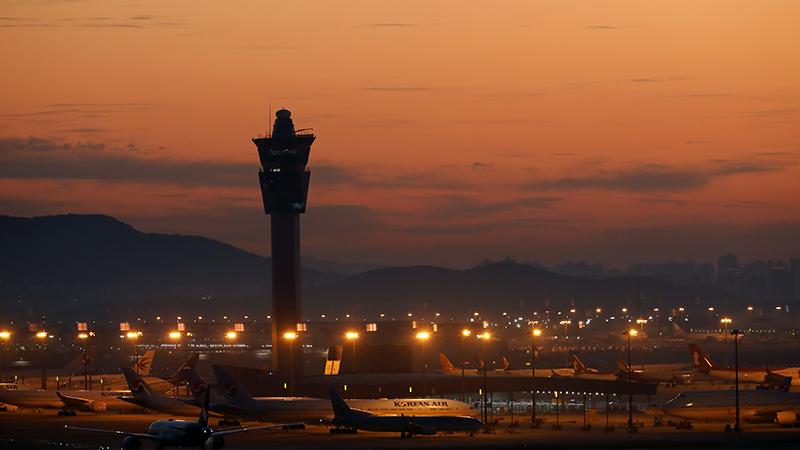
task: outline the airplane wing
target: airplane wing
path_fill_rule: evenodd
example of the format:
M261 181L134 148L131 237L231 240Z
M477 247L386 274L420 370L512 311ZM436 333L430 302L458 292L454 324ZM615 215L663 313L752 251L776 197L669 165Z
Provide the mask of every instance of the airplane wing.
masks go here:
M88 399L77 397L68 396L63 394L59 391L55 392L59 398L65 406L73 408L82 409L92 409L93 401Z
M157 440L157 437L153 435L145 433L138 433L115 430L100 429L90 428L76 427L65 425L65 428L68 429L79 431L95 432L100 433L120 435L127 436L132 436L141 438Z
M211 437L223 436L233 434L244 432L260 430L279 429L301 429L305 427L305 423L301 422L295 423L289 423L276 425L272 425L252 427L241 427L230 429L215 431L211 433Z

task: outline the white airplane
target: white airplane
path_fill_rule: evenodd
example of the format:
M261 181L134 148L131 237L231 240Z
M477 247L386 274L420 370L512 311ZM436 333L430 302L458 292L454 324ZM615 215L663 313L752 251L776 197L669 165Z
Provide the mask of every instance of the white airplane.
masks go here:
M399 432L402 437L411 437L418 434L423 435L431 435L441 432L465 432L472 435L485 426L480 420L468 416L446 415L429 416L397 415L380 415L364 410L351 408L335 390L331 390L330 395L334 414L333 423L338 426L348 429L382 432Z
M142 410L133 405L118 398L131 395L129 390L101 391L88 391L84 390L66 391L23 390L15 391L0 390L0 403L9 404L21 408L44 409L59 409L59 415L74 415L76 411L100 412L113 411L128 411L132 412Z
M764 390L740 390L739 397L741 420L748 423L767 422L773 422L783 426L797 425L800 414L800 393ZM686 420L709 422L725 422L732 423L735 419L735 391L731 390L718 391L690 391L683 393L666 403L661 409L666 414Z
M576 354L572 354L571 360L573 368L569 369L551 369L553 376L568 377L584 379L603 380L617 380L617 373L601 372L596 369L585 366Z
M153 391L145 379L130 369L122 369L127 381L131 396L127 397L121 397L122 400L141 407L158 412L178 416L195 416L200 413L201 407L196 404L193 397L185 398L173 397L169 397Z
M252 397L239 382L232 377L223 367L214 365L213 367L217 380L217 386L220 396L219 401L210 405L211 410L224 416L241 420L252 420L264 422L314 421L331 417L330 403L327 399L302 397ZM401 414L422 416L445 415L477 415L476 411L467 404L459 401L448 399L364 399L350 400L356 408L380 414ZM185 372L193 379L188 383L196 400L206 384L198 375Z
M691 384L693 375L685 370L671 368L672 365L652 365L646 366L644 370L640 369L635 369L630 370L630 376L632 381L652 383L663 383L668 386L672 386L682 384ZM617 373L617 377L623 380L627 380L629 373L629 365L620 357L618 361L619 372Z
M500 367L487 370L487 376L496 376L501 375L508 376L531 377L531 369L510 369L510 364L506 357L502 355ZM453 365L444 353L439 353L439 360L443 374L452 375L461 375L462 369ZM464 375L482 375L483 371L482 366L484 361L478 360L477 365L481 368L476 368L464 369ZM551 369L536 369L536 377L542 378L546 378L552 375Z
M757 383L773 385L778 385L787 384L793 386L800 386L800 368L796 367L778 368L740 368L738 370L739 383ZM736 370L733 368L721 368L715 365L697 344L689 344L689 347L695 369L710 376L710 377L732 383L736 382Z
M195 368L199 358L199 353L194 353L188 357L184 363L180 366L170 375L166 377L162 377L150 375L150 369L152 362L152 354L149 363L145 366L141 364L142 358L136 366L135 372L142 376L147 382L152 390L155 392L163 393L179 385L181 381L179 374L184 368ZM102 385L103 389L116 390L124 390L128 389L128 382L122 373L118 374L104 375L103 381ZM147 352L154 352L152 349Z
M138 433L125 431L65 426L67 429L90 432L112 434L123 436L122 450L140 450L143 440L153 441L159 449L166 447L194 447L209 450L221 449L225 444L225 436L249 431L282 428L302 428L304 424L286 424L269 426L243 427L216 431L208 424L208 394L206 393L198 421L176 420L172 419L166 420L157 420L151 423L146 433Z
M84 370L84 365L82 361L82 355L80 355L64 367L55 371L58 375L47 377L47 386L51 387L55 386L58 389L73 390L80 389L76 386L83 386ZM92 389L120 390L125 389L125 385L124 379L120 373L91 373ZM149 375L155 355L155 350L151 349L145 352L133 365L134 369L139 373L146 376ZM40 377L30 376L20 383L37 389L40 385Z

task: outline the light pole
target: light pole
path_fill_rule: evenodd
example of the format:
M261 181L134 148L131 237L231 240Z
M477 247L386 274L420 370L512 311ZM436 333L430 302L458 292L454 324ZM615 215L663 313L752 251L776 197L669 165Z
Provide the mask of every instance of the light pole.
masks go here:
M487 367L486 354L488 341L491 337L490 333L487 330L482 333L477 335L477 338L481 340L483 345L483 353L482 357L483 361L482 399L482 420L485 425L488 421L487 376Z
M421 331L416 334L416 339L420 341L422 346L422 382L423 396L427 395L426 367L427 369L426 352L425 354L427 340L430 338L430 333L426 331Z
M47 388L46 360L47 352L47 345L46 341L48 337L48 333L43 329L35 334L36 338L40 340L42 349L41 370L41 389L46 390Z
M644 330L644 326L648 321L649 320L642 318L640 318L635 321L640 325L640 328L639 333L643 335L643 338L645 335ZM644 345L640 345L640 368L643 372L644 370Z
M289 363L290 367L289 371L290 377L289 385L290 397L294 397L294 376L293 347L293 343L297 337L297 333L292 331L288 331L283 334L284 339L289 342L289 349L290 359Z
M631 355L631 337L634 337L638 335L637 329L631 329L626 333L627 337L627 362L628 394L628 426L629 430L633 430L632 407L633 400L632 387L632 378Z
M734 337L734 357L735 379L735 423L733 431L737 433L741 431L740 428L740 414L739 391L739 376L738 353L738 337L744 333L739 330L735 329L730 332Z
M470 329L463 329L461 332L462 339L461 340L461 365L461 401L464 402L465 400L465 363L466 359L465 350L465 340L469 338L472 333Z
M536 351L535 338L541 335L541 329L533 328L531 332L531 349L530 347L531 355L531 400L532 404L531 415L531 428L537 428L538 424L536 420L536 397L535 374L535 367Z
M0 368L2 370L2 374L0 374L0 381L4 381L8 378L7 369L7 355L9 348L9 344L11 337L12 333L7 330L0 330L0 340L3 344L2 353L0 356L2 364Z
M79 340L83 341L83 353L81 357L81 360L84 366L84 390L90 390L91 384L89 378L89 366L91 359L89 352L89 342L90 338L94 333L86 331L80 331L77 336Z
M720 320L720 324L722 325L724 332L724 336L725 346L726 348L728 344L729 326L734 321L729 317L723 317ZM729 355L726 350L725 355L726 356L725 361L726 366L729 366L730 362L729 359Z
M352 358L353 384L353 391L352 396L357 398L356 390L357 386L355 379L357 375L357 370L356 347L356 343L359 337L359 333L354 331L349 331L345 333L345 338L351 342L352 346Z
M128 331L125 336L132 343L134 364L133 363L134 370L137 374L139 372L138 355L138 347L136 342L141 334L141 332L133 331Z

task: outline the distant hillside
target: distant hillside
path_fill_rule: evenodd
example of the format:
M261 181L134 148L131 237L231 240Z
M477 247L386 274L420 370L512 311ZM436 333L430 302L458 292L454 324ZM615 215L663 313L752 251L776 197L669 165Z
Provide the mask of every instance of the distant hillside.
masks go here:
M644 277L625 277L602 279L581 278L558 274L539 268L512 262L497 262L465 270L456 270L425 266L385 268L339 279L323 286L313 286L306 291L305 310L331 314L335 305L339 313L368 314L384 313L403 315L407 312L427 311L427 318L437 312L458 317L472 311L520 314L549 309L555 315L558 310L566 311L573 306L579 310L593 310L597 307L604 308L630 306L633 313L640 309L645 313L655 307L667 308L681 305L712 304L722 307L732 300L728 294L710 286L678 286L668 281Z
M64 215L32 218L0 217L0 316L33 319L43 312L65 318L129 318L159 314L237 314L266 315L270 308L270 259L203 237L144 233L111 217L98 215ZM498 262L463 270L424 266L382 268L350 275L334 274L307 269L303 272L304 312L309 319L323 313L330 315L387 313L397 316L411 312L461 317L468 312L523 314L535 310L565 311L574 306L580 310L631 305L633 311L698 303L723 307L731 296L709 286L680 286L658 279L642 277L595 279L573 277L514 262ZM328 267L336 267L334 262L326 262Z
M90 310L99 307L104 311L166 310L173 308L178 312L183 305L195 303L204 308L213 310L241 303L252 312L269 310L271 260L204 237L143 233L111 217L99 215L61 215L27 218L0 216L0 290L3 307L9 307L13 301L16 314L22 308L55 311ZM311 284L323 281L325 276L317 271L304 270L304 283Z

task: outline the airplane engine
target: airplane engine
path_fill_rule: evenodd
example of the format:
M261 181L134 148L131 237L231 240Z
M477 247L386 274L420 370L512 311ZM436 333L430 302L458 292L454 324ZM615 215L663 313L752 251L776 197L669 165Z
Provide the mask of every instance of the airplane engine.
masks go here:
M204 450L216 450L221 449L225 444L225 440L221 437L211 437L206 440L204 444Z
M91 412L106 412L107 410L107 404L103 402L93 402L90 407Z
M140 439L134 436L127 436L123 439L122 446L122 450L138 450L141 448L142 444Z
M433 427L429 426L424 426L420 428L422 429L421 430L420 434L427 435L433 435L437 433L437 429Z
M776 413L775 421L778 425L783 426L790 426L796 424L798 419L796 412L789 410L783 410L785 411L780 411Z

